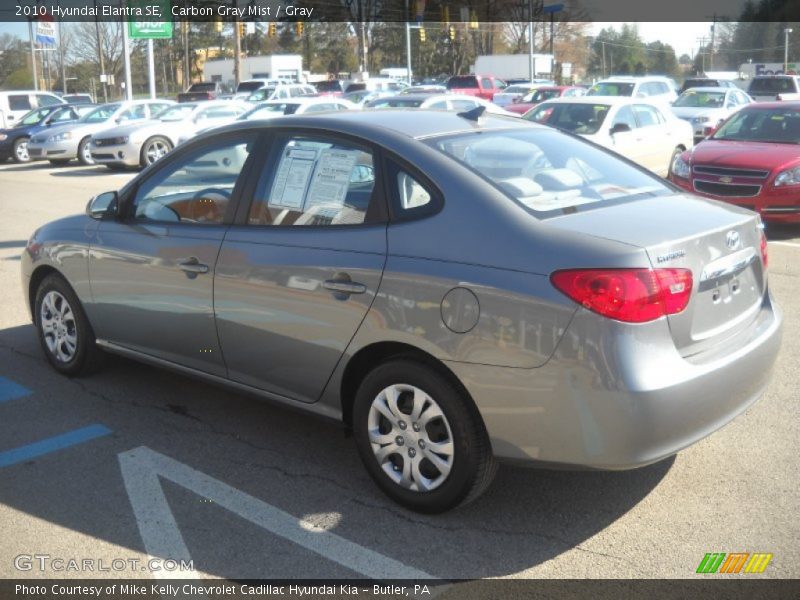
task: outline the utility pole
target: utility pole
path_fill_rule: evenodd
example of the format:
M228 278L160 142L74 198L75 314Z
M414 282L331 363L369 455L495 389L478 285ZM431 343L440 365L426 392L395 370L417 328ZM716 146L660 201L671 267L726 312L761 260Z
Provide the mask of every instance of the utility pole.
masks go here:
M793 28L785 28L784 31L785 36L784 59L784 73L788 72L788 57L789 35L793 32Z
M30 49L32 69L33 83L34 90L37 91L39 90L38 74L34 35L33 24L30 20L29 22L29 35Z
M534 32L533 21L533 0L528 0L528 31L529 53L529 81L533 81L535 75L534 70L534 47L533 36Z
M711 36L711 50L709 58L709 69L713 71L713 63L715 43L715 36L717 16L715 12L712 17Z
M706 43L709 38L701 37L696 39L699 44L699 51L701 55L702 63L702 71L701 75L705 75L705 55L704 51Z
M238 88L241 78L241 25L238 21L234 23L234 89ZM238 0L233 0L233 7L236 11L238 3Z
M602 47L602 60L603 78L607 77L606 76L606 58L605 45L605 41L601 41Z
M184 20L182 24L183 47L184 61L184 68L183 83L184 89L188 88L191 83L191 65L189 53L189 34L190 20ZM184 8L188 8L188 1L184 0Z
M105 72L105 68L104 55L103 51L101 29L99 24L99 20L95 16L97 52L98 51L103 93L104 102L108 103L107 80L107 76ZM97 1L94 0L95 13L97 13Z

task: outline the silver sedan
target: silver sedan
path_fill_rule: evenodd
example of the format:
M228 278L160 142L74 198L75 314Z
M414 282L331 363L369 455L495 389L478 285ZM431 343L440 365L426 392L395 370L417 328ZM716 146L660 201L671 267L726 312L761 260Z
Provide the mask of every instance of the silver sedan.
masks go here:
M768 287L766 241L756 213L686 194L636 165L568 133L516 119L483 114L388 110L241 122L203 134L176 149L123 187L90 200L86 213L49 223L32 234L22 258L23 288L44 354L54 369L71 377L99 368L107 351L153 364L340 422L350 432L369 475L395 501L417 511L440 512L476 498L491 483L498 461L602 469L628 469L662 460L712 433L749 407L764 392L780 345L782 318Z

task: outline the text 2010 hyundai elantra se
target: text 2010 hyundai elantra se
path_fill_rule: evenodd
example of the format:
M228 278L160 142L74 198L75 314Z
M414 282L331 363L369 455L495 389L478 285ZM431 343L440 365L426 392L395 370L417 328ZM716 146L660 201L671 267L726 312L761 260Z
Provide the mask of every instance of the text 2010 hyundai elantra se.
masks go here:
M490 484L498 460L605 469L629 469L668 457L724 425L756 400L765 387L780 344L781 316L768 290L766 241L756 213L686 194L618 156L557 130L495 115L389 110L369 113L345 113L236 124L202 135L148 168L120 191L96 196L82 215L51 222L32 234L22 260L23 284L45 355L56 370L71 376L95 369L104 350L167 367L343 422L354 434L360 457L377 484L396 501L417 511L438 512L475 498Z

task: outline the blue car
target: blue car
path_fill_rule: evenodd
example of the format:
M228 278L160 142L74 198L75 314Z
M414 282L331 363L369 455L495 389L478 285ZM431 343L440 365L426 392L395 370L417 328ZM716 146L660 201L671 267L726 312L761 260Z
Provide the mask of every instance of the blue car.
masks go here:
M64 104L40 107L29 112L20 119L15 127L7 129L0 129L0 161L4 161L11 157L16 163L26 163L31 161L28 151L28 141L36 133L56 124L61 124L76 120L95 106L91 104Z

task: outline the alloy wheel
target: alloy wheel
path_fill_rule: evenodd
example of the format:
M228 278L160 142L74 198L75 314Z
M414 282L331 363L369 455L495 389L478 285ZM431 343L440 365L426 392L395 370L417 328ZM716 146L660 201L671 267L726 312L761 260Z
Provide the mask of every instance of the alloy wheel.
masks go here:
M17 143L14 149L16 158L20 162L29 162L30 158L28 150L28 140L22 140Z
M441 408L431 396L415 386L404 384L395 384L385 388L372 400L368 415L368 435L375 458L386 475L399 486L412 491L423 492L433 491L444 483L453 468L454 452L453 435L448 421Z
M63 295L56 291L50 291L43 298L40 310L40 319L42 334L48 350L59 362L68 363L75 357L78 347L76 320L72 309Z
M158 140L149 143L145 152L147 164L152 164L164 156L169 152L169 147L165 142Z

